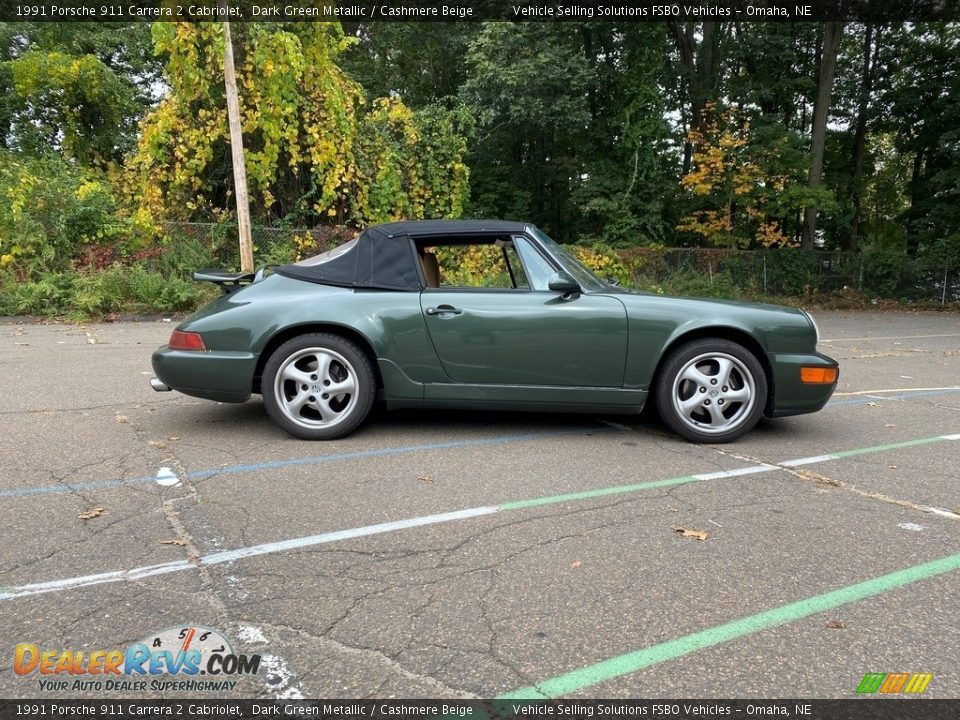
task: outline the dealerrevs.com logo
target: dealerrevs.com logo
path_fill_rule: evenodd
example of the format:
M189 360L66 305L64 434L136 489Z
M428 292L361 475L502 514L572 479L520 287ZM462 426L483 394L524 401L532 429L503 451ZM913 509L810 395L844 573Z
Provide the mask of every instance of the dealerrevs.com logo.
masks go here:
M14 672L21 676L38 676L39 690L44 691L230 691L237 685L236 676L255 675L259 669L261 656L257 654L247 655L235 653L227 639L218 631L193 625L165 629L125 648L79 651L67 649L41 649L37 644L21 643L14 648Z

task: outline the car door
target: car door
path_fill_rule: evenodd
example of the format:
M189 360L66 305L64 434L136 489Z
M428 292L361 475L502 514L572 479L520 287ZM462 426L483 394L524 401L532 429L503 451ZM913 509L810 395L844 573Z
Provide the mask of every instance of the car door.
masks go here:
M444 371L453 382L467 384L488 384L620 388L623 383L627 343L627 323L625 307L617 298L605 295L583 294L564 296L559 293L529 288L442 287L424 289L421 294L421 308L428 331ZM537 276L536 268L531 268L530 278Z

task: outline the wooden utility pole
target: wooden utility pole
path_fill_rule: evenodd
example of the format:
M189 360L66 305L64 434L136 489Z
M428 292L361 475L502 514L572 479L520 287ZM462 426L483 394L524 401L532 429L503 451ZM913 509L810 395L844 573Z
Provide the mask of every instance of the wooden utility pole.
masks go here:
M241 265L241 272L254 272L247 182L239 105L230 27L229 22L223 22L224 38L224 61L225 83L232 156L238 225Z

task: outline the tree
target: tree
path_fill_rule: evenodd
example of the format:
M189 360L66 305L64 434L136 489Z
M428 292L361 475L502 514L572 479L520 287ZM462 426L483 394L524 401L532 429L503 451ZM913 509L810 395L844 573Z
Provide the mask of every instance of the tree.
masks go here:
M952 258L954 263L960 264L960 136L960 109L954 99L960 95L960 28L955 24L932 23L913 25L899 32L896 39L899 60L883 94L882 103L890 109L881 126L894 132L894 148L909 160L910 171L907 186L907 206L898 219L904 226L907 253L916 256L931 253Z
M684 130L702 131L706 120L704 112L708 104L716 100L726 38L730 27L728 23L709 21L700 23L672 21L667 23L679 54L681 86L686 94L686 104L682 111ZM683 175L689 171L693 148L689 142L684 142Z
M472 40L467 54L469 78L460 89L460 97L478 119L477 139L471 155L475 181L471 207L475 214L532 220L562 238L569 237L572 211L570 199L571 179L578 175L582 160L578 152L581 141L588 136L590 120L588 100L593 73L582 49L582 38L577 27L562 22L548 25L487 23Z
M850 192L852 215L848 239L844 246L849 250L856 250L858 245L861 220L861 206L864 164L867 136L867 128L871 106L874 74L879 61L878 57L882 46L883 26L875 27L873 23L865 23L863 34L863 43L859 95L857 106L852 155L852 176L850 182Z
M458 216L467 193L468 170L464 162L469 116L433 107L413 113L398 98L373 102L368 111L364 90L341 70L336 61L352 42L337 23L308 23L283 26L250 24L234 26L246 162L254 214L262 220L282 219L299 223L331 222L363 224L401 218ZM219 24L156 23L153 29L158 51L167 56L167 76L172 91L143 122L138 150L128 164L131 189L144 219L217 219L228 213L230 194L227 131L223 82L223 40Z
M340 63L344 70L365 89L368 99L393 96L403 98L405 104L415 109L445 101L458 95L460 87L467 79L468 65L465 60L470 41L482 29L480 23L446 22L412 23L399 22L345 22L343 26L346 34L359 40L344 52Z
M823 167L827 122L837 56L843 32L843 23L830 21L823 24L823 37L820 58L819 78L812 122L810 151L811 159L808 184L811 191L816 191L820 186ZM804 231L802 245L805 250L812 250L815 244L817 227L817 206L811 205L804 209Z
M793 245L792 236L782 219L796 213L809 198L802 185L804 167L799 149L799 137L774 124L755 130L743 112L730 108L720 110L708 103L704 110L708 119L701 130L691 130L689 141L694 150L691 171L681 179L681 185L689 192L692 209L678 224L677 231L691 234L711 245L725 247L781 247Z
M0 24L0 146L37 154L54 150L83 165L103 168L112 163L118 165L135 140L136 123L150 104L158 79L158 67L149 50L149 28L142 23L77 24L38 23Z

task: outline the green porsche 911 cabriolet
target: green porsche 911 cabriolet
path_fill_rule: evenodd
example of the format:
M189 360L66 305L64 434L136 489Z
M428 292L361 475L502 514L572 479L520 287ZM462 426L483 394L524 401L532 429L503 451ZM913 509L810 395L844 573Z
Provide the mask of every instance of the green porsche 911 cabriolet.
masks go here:
M734 440L753 427L761 415L775 417L819 411L829 399L839 378L837 362L817 352L818 330L809 313L776 306L658 296L616 288L598 278L563 247L530 224L499 221L419 221L373 226L348 243L302 262L252 274L199 271L195 278L219 283L225 295L180 324L153 357L153 387L224 402L242 402L259 392L269 415L288 432L304 439L336 439L360 426L378 397L390 408L469 408L481 410L574 411L601 413L639 413L651 396L666 425L690 441L719 443Z

